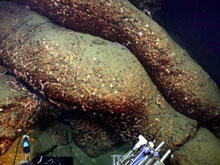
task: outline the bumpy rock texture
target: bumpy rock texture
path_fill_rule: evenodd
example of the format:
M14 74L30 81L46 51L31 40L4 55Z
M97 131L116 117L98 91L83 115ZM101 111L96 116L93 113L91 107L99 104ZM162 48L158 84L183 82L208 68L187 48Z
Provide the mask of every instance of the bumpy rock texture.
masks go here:
M1 31L0 35L2 52L0 57L0 61L19 78L31 86L43 96L47 98L50 102L67 110L73 110L78 106L84 111L93 115L103 115L103 120L117 130L117 133L121 133L125 140L130 140L140 134L142 134L150 139L156 138L159 140L165 140L170 148L174 149L184 143L195 134L197 127L197 123L174 111L174 109L166 102L148 76L144 69L132 54L118 46L107 41L94 37L73 32L54 25L46 19L26 9L21 6L16 6L4 7L3 4L1 10L2 21L8 24L1 23ZM113 119L105 120L105 115L109 117ZM125 131L120 130L125 128Z
M183 165L194 164L210 164L216 165L220 163L220 152L219 147L220 149L220 143L219 139L218 139L206 129L204 128L200 128L198 131L197 135L187 143L183 145L180 149L174 152L174 159L172 160L172 164L179 164Z
M120 47L102 39L81 34L59 27L53 24L45 18L38 15L21 6L15 6L12 4L2 3L0 7L1 24L0 25L0 62L11 72L30 86L41 95L57 106L72 111L78 107L88 115L92 117L96 117L110 126L128 142L132 140L136 140L137 135L142 134L149 140L157 139L157 142L164 140L169 148L175 150L194 137L197 131L197 122L190 119L176 112L165 100L150 79L144 69L133 55Z
M96 157L99 155L106 153L106 152L111 150L115 147L119 145L122 141L119 135L115 133L115 131L105 124L101 123L94 119L88 118L84 113L80 112L76 112L71 115L69 115L70 125L72 129L72 132L73 138L77 145L86 153L91 157Z
M13 0L16 2L23 3L45 15L51 18L60 25L82 32L86 32L91 34L96 35L121 43L128 47L131 51L141 62L149 74L151 78L163 95L172 105L176 110L197 120L202 124L211 129L218 135L220 134L220 93L218 88L207 73L189 57L188 53L175 43L160 26L151 19L139 11L126 1L116 0L87 1L69 0L56 0L52 1L48 0Z
M1 85L0 86L1 95L0 100L0 154L4 153L11 145L17 137L21 135L21 127L24 127L26 132L31 126L33 126L36 120L39 116L38 112L39 112L41 108L43 109L44 104L41 105L43 106L39 106L40 100L35 97L33 99L33 93L32 95L28 95L29 92L27 90L24 86L19 86L20 90L19 90L14 87L18 87L18 83L15 80L12 76L6 75L5 76L5 71L3 71L4 75L1 72L2 68L0 65L0 76L1 74L0 81Z
M0 89L1 93L0 98L0 155L3 154L0 158L0 164L10 164L14 157L16 145L13 143L17 143L16 138L21 139L21 127L25 128L25 132L31 128L34 132L34 138L31 137L31 157L34 157L38 154L43 154L49 151L58 152L60 147L64 147L68 151L70 143L74 140L81 148L85 153L91 157L96 157L116 147L121 142L121 138L116 135L114 131L108 132L104 126L93 119L86 118L85 114L79 111L73 112L71 115L64 111L56 108L46 101L41 99L35 94L31 92L19 81L15 79L13 75L9 74L6 74L6 70L0 65ZM16 164L23 159L23 153L21 152L17 157L15 165ZM67 126L63 127L57 120L66 121L65 123L71 125L71 128ZM68 156L68 153L62 152L63 156ZM6 151L10 146L13 149ZM37 126L33 128L37 123ZM20 148L22 148L20 144Z
M26 131L36 122L31 120L36 118L31 118L39 111L38 104L38 100L30 98L24 97L15 97L14 100L16 100L16 103L13 103L5 105L0 105L0 107L2 110L0 113L0 140L0 154L4 153L10 146L15 139L19 136L21 135L21 129L23 126L26 130L24 131ZM24 106L28 104L28 107Z

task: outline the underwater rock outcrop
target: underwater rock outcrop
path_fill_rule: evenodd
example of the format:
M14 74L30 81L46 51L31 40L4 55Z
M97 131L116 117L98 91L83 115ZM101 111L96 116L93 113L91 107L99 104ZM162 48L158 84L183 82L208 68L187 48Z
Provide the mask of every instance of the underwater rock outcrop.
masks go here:
M66 109L73 109L79 105L85 111L90 109L104 111L112 113L129 113L141 107L145 98L142 93L143 88L150 93L151 89L147 89L145 83L147 80L142 78L146 74L136 58L132 56L128 57L124 55L129 52L114 44L98 38L91 37L88 35L85 36L57 26L53 24L43 17L36 16L36 12L30 15L28 8L21 13L15 7L12 9L8 8L5 11L1 10L1 31L0 35L1 43L0 47L1 51L0 62L4 64L8 70L24 81L35 90L38 90L40 94L49 99L49 101L55 104L59 107L66 107ZM18 15L14 15L16 12Z
M105 124L101 123L94 119L90 118L82 112L76 112L72 114L69 114L69 122L72 129L72 135L74 140L79 147L89 156L94 158L107 152L110 151L120 144L122 144L122 140L120 136L111 128Z
M1 41L0 45L1 49L0 60L8 70L14 73L17 77L25 82L41 95L46 98L52 103L67 110L73 110L79 107L88 114L90 113L95 116L98 114L100 119L106 114L118 115L122 118L122 122L116 118L116 120L105 120L113 128L117 130L125 140L131 140L139 134L142 134L151 140L154 138L160 140L165 140L167 145L172 149L175 149L186 142L189 138L194 136L197 130L197 122L182 115L177 112L166 102L141 65L133 55L123 48L112 43L99 38L88 35L76 33L53 24L45 18L21 6L2 2L0 10L1 21L0 36ZM122 125L133 130L121 131L117 125Z
M94 37L77 33L54 25L45 18L18 5L2 2L0 8L1 23L0 26L0 62L11 72L18 78L22 80L36 91L43 97L59 107L73 111L79 107L87 115L98 118L110 126L128 142L136 139L138 134L142 134L149 140L157 139L157 142L164 140L169 148L176 150L186 143L196 135L197 131L197 122L188 118L177 112L167 103L150 79L144 69L132 55L121 47L107 41Z
M35 116L39 110L38 104L39 106L39 100L31 98L32 97L18 97L20 96L12 98L14 101L14 103L6 104L1 104L0 107L1 110L0 115L0 154L4 153L11 145L17 137L21 135L21 128L24 127L26 132L35 122L36 116Z
M14 0L14 2L22 3L27 5L31 8L49 17L59 24L77 31L84 32L103 37L113 41L118 42L126 46L141 62L160 91L169 103L178 111L197 120L203 125L215 131L216 135L220 135L220 93L217 86L203 69L191 59L187 52L174 42L160 26L151 19L139 11L126 1L114 0L89 1L67 0L56 0L52 1L48 0L41 1L31 0Z
M31 135L31 158L51 151L59 151L59 147L68 148L64 150L68 150L69 144L74 142L77 143L86 154L91 157L96 157L113 149L121 143L121 138L113 132L107 131L105 127L93 119L86 118L84 113L77 111L70 114L53 106L49 103L30 91L19 81L15 79L13 75L7 73L5 69L0 65L0 92L1 90L0 100L0 164L10 164L14 157L15 151L17 140L21 141L21 128L23 127L26 133L30 128L33 133L33 139ZM68 126L64 127L62 123L57 121L64 121ZM18 157L23 158L23 152L21 152ZM16 162L21 160L17 157ZM8 150L10 146L14 149ZM62 152L63 156L67 153ZM68 118L63 118L64 116L68 116Z
M26 91L28 90L23 86L20 86L18 84L12 76L6 75L4 74L6 73L0 65L0 69L1 71L2 69L3 73L0 71L0 76L1 74L0 81L1 84L0 89L1 93L0 102L0 155L4 153L11 145L17 137L21 135L21 128L24 127L26 132L34 123L39 116L38 112L39 112L41 107L39 106L40 100L35 97L34 96L33 98L34 94L30 95L27 94L31 92ZM21 90L15 88L19 86ZM42 108L44 104L42 104Z
M173 153L174 155L174 159L170 159L172 160L172 164L178 165L199 164L216 165L220 163L220 156L219 158L220 152L220 140L213 135L210 131L206 129L201 127L198 131L196 136L195 137L191 139L178 150Z

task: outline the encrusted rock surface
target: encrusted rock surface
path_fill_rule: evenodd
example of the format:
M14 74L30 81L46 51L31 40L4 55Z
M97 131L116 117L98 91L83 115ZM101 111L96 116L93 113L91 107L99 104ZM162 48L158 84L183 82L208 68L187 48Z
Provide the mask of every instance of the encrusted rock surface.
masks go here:
M22 80L31 87L43 97L55 105L62 108L73 111L79 107L86 115L100 120L115 130L126 142L134 142L138 134L142 134L149 140L157 139L157 143L163 140L166 141L166 146L175 151L195 136L197 131L197 122L186 117L174 110L165 100L135 57L123 48L107 41L94 37L77 33L54 25L45 18L38 15L21 6L10 4L3 2L0 6L0 14L1 18L0 31L0 60L3 65L18 78ZM97 132L89 134L82 131L90 121L82 125L82 129L78 127L86 137L85 143L90 141L90 135L97 136ZM103 137L108 138L107 134L103 133ZM81 137L77 137L74 132L76 139ZM96 122L94 125L99 126Z
M47 19L20 6L9 5L3 2L0 14L2 16L1 31L0 35L1 41L0 45L2 50L0 57L0 61L6 66L9 71L13 72L16 76L24 81L36 91L52 103L67 110L73 110L79 107L83 111L96 117L97 115L106 122L119 133L128 141L134 139L137 135L142 134L152 140L155 138L159 140L165 140L171 149L176 149L196 133L198 123L178 113L166 102L141 65L133 55L123 48L114 44L99 38L81 34L54 25ZM113 118L109 119L105 115ZM125 127L126 131L122 131Z
M204 128L200 128L197 133L195 137L190 140L185 144L178 150L173 153L174 155L174 159L172 160L172 164L179 164L183 165L194 164L201 164L214 165L218 165L220 162L220 140L215 137L211 132Z
M13 103L5 105L0 105L0 109L3 109L0 113L0 140L0 154L4 153L10 146L15 139L19 136L21 135L21 128L23 127L27 130L25 130L26 132L29 128L31 126L35 123L32 121L33 117L38 111L38 100L28 97L16 97L12 99L16 100L15 101L15 103ZM26 104L27 105L29 106L27 108Z
M153 90L146 88L153 83L147 83L149 78L145 78L146 73L133 55L127 56L128 52L121 47L107 41L87 35L83 35L54 25L46 19L41 17L36 17L36 19L32 20L35 14L31 15L28 9L21 13L15 7L1 12L2 17L1 22L1 54L0 61L12 72L19 78L24 80L27 84L31 86L41 94L50 100L53 104L62 104L71 109L76 106L80 106L84 110L92 109L118 113L129 113L141 107L145 99L143 92L148 92L153 94ZM155 90L155 86L151 87Z
M13 0L16 2L23 3L27 5L31 8L49 17L59 24L66 27L79 31L97 35L122 44L126 46L141 62L160 91L169 103L178 111L197 120L203 125L215 131L216 135L220 135L220 93L218 88L207 73L197 64L192 60L188 53L177 45L159 25L151 19L131 5L128 1L114 0L87 1L71 0L39 0Z
M48 151L59 152L60 147L67 148L64 150L68 150L70 144L74 142L79 145L84 152L91 157L96 157L113 149L121 143L121 138L113 132L109 132L105 127L93 119L86 117L84 113L77 111L70 114L60 109L56 108L35 94L31 92L19 81L15 79L13 75L7 74L5 69L0 65L0 92L1 90L0 100L0 164L10 164L13 159L18 138L21 141L21 128L23 127L26 133L30 129L32 130L31 143L31 157L41 154L47 153ZM21 146L20 144L16 164L23 159L23 152L20 152ZM65 121L65 123L70 126L64 126L59 121ZM64 152L62 156L67 156L71 153ZM12 149L8 150L10 146Z
M35 97L33 97L34 95L27 91L27 89L21 84L19 85L13 77L14 76L6 75L5 76L5 72L1 66L0 67L3 72L0 71L0 75L1 73L2 75L0 78L0 85L1 83L0 89L1 93L0 102L0 155L6 151L11 145L17 137L21 135L21 128L24 127L26 132L33 125L38 117L38 113L40 109L44 105L43 103L41 107L39 105L40 100ZM18 88L19 86L19 89L15 89ZM27 94L30 93L30 95Z
M70 125L72 129L72 135L74 140L79 147L86 153L91 157L96 157L105 153L113 149L120 144L122 144L122 140L119 134L115 133L115 131L105 124L101 123L94 119L90 118L83 113L81 112L76 112L69 116Z

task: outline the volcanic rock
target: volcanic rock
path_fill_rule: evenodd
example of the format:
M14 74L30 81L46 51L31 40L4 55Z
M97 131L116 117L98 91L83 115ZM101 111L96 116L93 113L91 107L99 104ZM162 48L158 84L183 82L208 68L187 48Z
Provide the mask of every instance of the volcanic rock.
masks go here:
M21 6L2 2L0 9L1 22L0 27L0 62L11 72L31 87L43 97L52 103L67 110L73 111L79 107L84 111L86 115L96 117L110 126L126 141L134 141L139 134L143 134L148 140L166 141L166 145L173 150L177 149L195 135L197 131L197 122L186 117L177 112L166 102L141 65L134 56L122 47L99 38L84 34L80 34L53 24L47 19Z
M134 136L141 134L151 138L156 138L166 141L168 146L173 149L186 142L187 139L195 134L197 127L197 123L174 111L174 109L166 102L148 76L144 69L134 56L123 48L115 44L96 37L80 34L57 26L53 24L47 19L21 6L3 3L0 14L2 16L1 31L0 35L2 54L1 52L0 60L6 67L10 71L29 85L52 103L67 110L73 110L79 107L88 114L113 115L120 115L125 123L131 127L138 124L137 128L134 127L132 133L126 135L128 141ZM114 126L122 123L113 121L109 124L115 129L121 126ZM112 120L104 120L109 123Z
M1 93L0 100L0 155L6 151L16 139L17 137L21 135L21 128L23 127L25 132L26 131L35 123L36 119L38 116L38 112L45 104L44 105L43 103L41 108L39 105L40 100L35 97L32 96L34 95L28 95L27 89L23 86L20 83L19 90L14 87L18 87L18 83L16 81L13 77L14 76L7 75L3 75L0 82L1 84L0 89Z
M172 160L172 164L179 164L183 165L194 164L208 164L212 165L216 164L216 165L220 163L220 156L219 158L220 152L220 140L215 137L210 131L204 128L200 128L197 133L197 135L193 138L191 139L178 150L173 153L174 155L174 159L170 159Z
M122 140L113 132L107 131L105 127L93 119L85 118L85 114L77 111L71 114L71 118L65 118L63 117L66 112L53 106L35 94L30 92L21 82L15 79L13 75L9 74L6 74L6 69L0 66L0 74L2 75L0 81L0 89L1 93L0 98L0 158L0 165L4 162L12 162L15 152L13 148L16 146L17 142L21 140L21 128L23 127L26 133L30 128L33 135L31 138L31 158L45 153L49 151L60 151L60 149L69 150L69 144L74 142L77 143L84 152L91 157L96 157L115 148ZM72 125L63 127L63 124L58 122L59 120L63 121L65 120L67 125ZM23 159L23 151L17 156ZM18 157L15 161L21 161ZM63 153L65 157L67 153ZM6 150L12 147L9 151ZM112 137L118 137L113 139ZM69 131L64 131L65 129Z
M128 1L114 0L89 1L69 0L46 0L42 1L32 0L15 0L14 1L28 5L28 7L37 11L49 17L58 24L77 31L84 32L103 37L115 42L123 44L138 58L143 65L153 81L166 99L176 110L192 118L197 120L203 125L215 131L216 135L220 135L220 93L217 86L206 72L195 62L191 58L185 50L184 50L169 37L165 30L160 27L157 23L131 5Z

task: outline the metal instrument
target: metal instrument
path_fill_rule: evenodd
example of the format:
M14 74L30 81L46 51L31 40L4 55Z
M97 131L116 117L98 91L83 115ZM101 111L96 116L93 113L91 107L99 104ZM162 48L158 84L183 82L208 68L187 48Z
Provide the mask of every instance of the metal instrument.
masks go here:
M149 142L141 135L138 136L139 140L134 147L123 156L119 155L113 155L113 165L164 165L164 163L163 163L167 157L171 154L171 150L170 149L165 152L161 158L160 157L159 153L161 148L165 143L163 140L155 149L154 146L154 142L156 141L151 142L150 140Z

